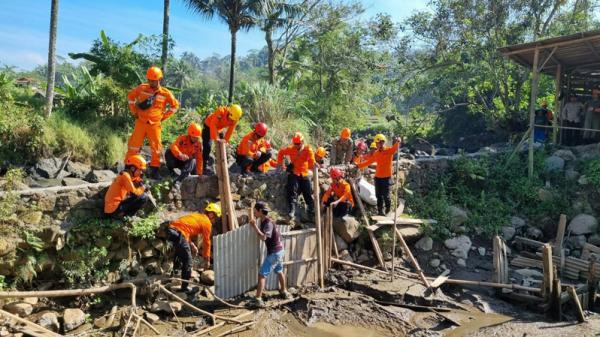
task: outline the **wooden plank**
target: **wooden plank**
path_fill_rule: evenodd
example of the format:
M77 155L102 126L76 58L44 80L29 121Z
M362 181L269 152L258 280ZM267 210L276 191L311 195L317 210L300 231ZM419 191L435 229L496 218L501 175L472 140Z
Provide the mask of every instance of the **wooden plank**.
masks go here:
M558 279L553 279L552 287L552 291L550 295L550 305L551 315L556 321L560 321L562 317L562 306L561 295L562 293L561 280L557 278Z
M425 276L424 273L420 267L419 263L417 261L414 257L410 249L406 243L400 231L396 228L394 228L394 230L406 255L408 256L409 260L417 272L420 278L423 283L427 288L431 288L431 286L429 282Z
M320 211L320 197L319 185L318 168L316 164L313 169L313 194L314 204L318 206L314 207L315 210L315 226L317 230L317 246L318 270L319 284L321 288L324 288L324 271L322 235L322 221Z
M543 249L543 271L544 275L543 280L544 297L548 300L551 300L551 295L553 291L554 278L553 277L554 275L552 259L552 247L548 244L544 244Z
M217 176L218 182L219 193L220 203L223 210L226 210L226 202L225 198L223 177L222 164L222 156L217 145L215 153L215 168ZM228 232L228 223L225 216L221 218L222 230L222 234Z
M581 304L579 300L579 298L575 290L575 288L570 286L567 290L574 304L574 307L577 318L579 323L581 323L585 322L585 318Z
M581 259L584 260L588 260L590 256L590 254L594 253L595 254L600 254L600 247L587 243L585 243L583 247L582 252Z
M562 249L563 243L567 220L565 214L561 214L560 217L558 226L556 239L555 243L555 247L554 254L557 255L561 253Z
M530 246L536 248L538 248L544 246L545 243L539 241L526 238L518 236L517 236L514 238L515 242Z
M441 275L440 274L431 284L431 288L435 289L436 288L437 288L447 281L449 278L449 277Z

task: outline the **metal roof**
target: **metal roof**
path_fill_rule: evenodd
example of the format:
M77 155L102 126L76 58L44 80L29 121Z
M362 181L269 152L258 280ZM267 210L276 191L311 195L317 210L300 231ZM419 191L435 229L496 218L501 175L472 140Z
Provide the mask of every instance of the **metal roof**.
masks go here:
M558 64L562 65L564 71L576 73L586 76L596 76L600 77L600 29L541 40L533 42L508 46L498 49L504 56L526 67L531 68L533 67L534 52L536 48L540 50L539 62L541 72L551 75L555 74Z

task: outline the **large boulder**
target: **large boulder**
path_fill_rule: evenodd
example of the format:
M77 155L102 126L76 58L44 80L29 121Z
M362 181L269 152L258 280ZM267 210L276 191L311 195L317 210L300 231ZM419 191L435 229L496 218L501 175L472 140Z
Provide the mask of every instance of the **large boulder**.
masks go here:
M20 301L18 302L14 302L7 304L4 306L4 310L8 312L18 316L23 317L27 316L31 314L33 310L33 306L31 304L24 301Z
M582 249L586 243L586 236L584 235L573 235L575 236L570 236L567 240L566 245L568 248L575 249Z
M58 318L58 314L55 312L50 311L41 315L37 322L39 325L45 328L54 332L58 332L60 329L60 324Z
M63 164L63 160L59 158L45 158L39 160L33 167L34 172L41 177L49 179L58 178L63 178L69 174L63 169L57 177L56 175Z
M526 224L525 220L521 218L516 216L512 216L511 219L511 226L517 229L522 227Z
M175 301L171 301L159 300L152 304L151 309L151 311L156 313L161 312L172 314L173 312L177 313L182 310L182 304L179 302Z
M544 162L544 170L547 172L563 171L565 165L565 161L563 158L556 156L551 156L547 158L546 158Z
M207 285L214 285L214 283L215 275L213 270L204 270L200 275L200 282Z
M345 216L341 218L333 218L333 226L334 232L342 238L348 244L354 241L359 235L359 223L354 217L350 216Z
M422 238L415 244L415 247L421 250L425 251L429 251L432 249L433 245L433 241L431 237L427 236L426 236Z
M559 157L563 159L565 161L571 161L576 159L576 158L572 151L567 149L562 149L555 151L553 155L551 156Z
M86 316L84 312L77 308L70 308L65 310L63 314L64 328L65 331L70 331L77 328L85 323Z
M510 226L503 226L501 230L502 232L502 236L505 241L509 241L514 237L516 233L516 229L514 227Z
M455 206L450 206L449 209L451 217L451 222L454 227L457 227L461 225L468 219L468 215L466 211L463 209L459 207Z
M579 214L571 220L568 227L568 231L569 231L574 235L590 234L596 231L597 225L598 227L598 222L596 218L590 215L586 214Z
M74 186L81 185L89 183L88 182L78 178L74 177L66 177L62 179L61 184L64 186Z
M470 238L464 235L462 235L457 237L445 240L444 243L447 249L451 250L452 255L460 258L467 259L472 244Z
M85 178L86 181L93 183L105 182L109 182L113 180L116 176L116 175L113 171L109 170L93 170L88 173Z
M580 177L580 173L575 170L571 169L567 169L565 172L565 179L571 181L575 181Z
M65 168L69 173L71 177L79 178L80 179L84 179L87 175L92 169L91 169L90 165L89 165L82 163L69 161L66 166Z

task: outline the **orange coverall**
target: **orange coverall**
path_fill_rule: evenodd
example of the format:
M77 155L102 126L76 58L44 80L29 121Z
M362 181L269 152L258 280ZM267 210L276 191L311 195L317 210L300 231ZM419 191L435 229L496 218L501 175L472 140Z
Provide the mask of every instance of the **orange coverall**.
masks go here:
M171 144L170 149L174 156L178 158L183 154L187 155L190 159L195 157L196 161L196 174L201 176L203 172L202 149L202 143L199 138L196 142L192 143L190 135L181 135Z
M349 202L354 208L354 202L351 190L351 187L349 183L342 179L337 183L332 183L330 187L324 194L322 198L324 204L326 202L333 193L337 198L336 200L340 200L340 202Z
M310 146L306 144L300 151L293 145L291 145L279 151L278 156L278 165L283 165L285 156L289 157L293 166L293 173L298 176L302 176L305 177L309 175L309 170L313 169L315 162L314 152Z
M156 90L152 88L149 84L143 83L129 91L128 98L129 108L136 118L134 129L128 143L128 150L125 158L139 153L146 137L148 137L152 153L150 164L151 167L159 167L162 147L161 140L161 122L170 117L179 108L179 103L168 89L161 86ZM151 107L145 110L138 108L135 103L144 101L156 94L154 101ZM169 109L165 112L167 105L169 105Z
M113 181L106 194L105 199L104 212L108 214L114 212L118 207L121 202L127 197L128 193L132 193L138 196L143 194L145 190L143 186L135 187L134 182L142 179L138 177L132 178L128 172L121 172Z
M170 227L180 232L189 243L190 240L198 235L202 235L202 255L205 259L209 259L211 256L211 244L212 224L207 215L199 213L192 213L175 220L170 223Z
M206 127L209 127L210 131L210 139L215 142L218 138L218 133L227 128L228 128L224 138L228 143L237 124L237 121L233 121L228 118L229 114L229 108L226 106L220 106L212 113L206 118L204 123Z

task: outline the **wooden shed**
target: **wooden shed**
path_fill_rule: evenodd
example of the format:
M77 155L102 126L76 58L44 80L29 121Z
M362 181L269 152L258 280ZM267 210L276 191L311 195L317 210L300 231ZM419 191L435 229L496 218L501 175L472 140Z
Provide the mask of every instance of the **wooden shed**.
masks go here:
M532 70L531 93L529 111L530 136L529 141L529 176L533 174L534 115L536 107L540 74L546 74L555 78L556 98L554 108L558 116L561 110L561 106L565 97L574 94L585 98L590 96L593 88L600 88L600 30L583 32L505 47L498 49L504 56ZM568 128L554 124L554 129L561 131ZM584 128L570 128L582 130Z

